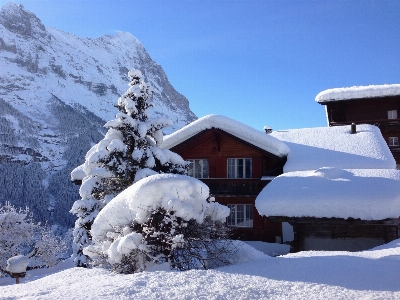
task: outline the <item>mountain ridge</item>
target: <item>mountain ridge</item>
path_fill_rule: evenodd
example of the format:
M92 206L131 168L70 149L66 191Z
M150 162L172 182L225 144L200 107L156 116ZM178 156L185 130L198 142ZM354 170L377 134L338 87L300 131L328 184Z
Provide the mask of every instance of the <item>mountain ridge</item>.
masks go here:
M96 38L84 38L53 28L44 26L39 18L22 6L9 2L0 11L0 64L2 68L0 75L0 160L3 173L0 177L0 184L4 196L0 196L0 202L9 201L17 205L31 207L40 220L59 224L64 219L68 219L64 225L72 225L71 217L67 216L70 205L78 198L78 188L69 182L69 172L75 167L83 162L84 155L93 143L98 143L105 131L103 126L106 121L114 118L117 110L114 106L120 96L128 87L127 72L131 69L140 69L154 91L152 99L154 107L150 109L150 117L167 116L176 123L163 133L171 133L197 118L190 109L188 100L173 88L161 66L154 62L138 39L128 32L117 32L114 36L106 35ZM30 191L35 195L34 199L28 199ZM37 173L26 173L27 167ZM32 181L30 189L24 183ZM25 189L22 194L15 189ZM14 177L15 181L10 183L10 179Z

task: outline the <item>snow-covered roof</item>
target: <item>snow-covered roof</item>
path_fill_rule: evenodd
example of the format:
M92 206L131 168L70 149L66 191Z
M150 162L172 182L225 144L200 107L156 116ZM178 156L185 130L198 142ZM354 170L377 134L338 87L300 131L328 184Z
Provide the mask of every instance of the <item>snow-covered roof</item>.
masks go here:
M356 86L344 88L339 88L329 89L321 92L316 96L315 101L319 103L323 103L332 101L356 99L391 96L400 95L400 84L392 84L390 85L378 85L360 86Z
M388 147L379 130L376 126L363 124L357 126L357 134L350 134L350 126L323 127L275 131L269 135L286 143L290 150L286 163L284 167L284 172L311 170L315 170L322 167L334 167L344 169L395 169L396 163Z
M400 171L385 169L363 169L343 170L335 168L322 168L315 171L303 171L287 173L279 176L266 186L256 199L255 205L259 213L266 216L274 216L332 218L359 218L363 220L380 220L388 218L398 218L400 214Z
M177 131L165 137L161 147L169 149L194 136L204 130L213 128L220 129L245 141L277 156L282 157L286 156L289 152L289 149L286 144L271 136L266 134L266 133L255 129L232 119L219 115L208 115L191 123Z

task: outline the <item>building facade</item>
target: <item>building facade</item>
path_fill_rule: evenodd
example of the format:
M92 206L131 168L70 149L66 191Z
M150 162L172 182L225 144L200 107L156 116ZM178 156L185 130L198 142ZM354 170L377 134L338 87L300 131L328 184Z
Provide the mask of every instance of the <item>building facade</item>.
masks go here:
M190 135L185 135L183 131L191 129L184 128L173 134L180 136L174 143L170 143L171 138L167 137L162 145L177 153L190 163L189 175L202 180L210 189L210 193L215 197L216 201L229 207L231 211L226 223L233 228L234 237L245 240L255 240L269 242L282 242L282 224L278 222L272 222L258 213L254 205L255 199L262 189L274 178L282 173L283 166L287 157L278 153L271 153L266 147L254 145L253 140L248 138L252 133L258 135L259 139L268 139L277 144L282 143L275 139L233 120L220 116L204 117L193 123L196 128ZM236 125L236 135L232 133L232 126L228 125ZM248 136L243 139L237 136ZM261 140L259 145L263 145L263 141Z
M326 109L328 125L333 126L354 124L370 124L375 125L380 128L381 132L389 147L399 168L400 162L400 84L393 85L365 86L326 90L317 95L316 100L320 105L325 105Z

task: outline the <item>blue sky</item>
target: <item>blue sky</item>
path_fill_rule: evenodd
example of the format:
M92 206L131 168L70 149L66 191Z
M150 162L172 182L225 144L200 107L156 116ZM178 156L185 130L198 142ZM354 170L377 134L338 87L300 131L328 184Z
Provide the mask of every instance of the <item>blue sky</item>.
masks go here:
M314 1L198 0L175 1L169 0L116 0L112 1L92 0L21 0L16 2L36 14L44 24L83 37L95 38L107 34L114 34L117 30L130 32L141 41L152 58L163 67L172 85L189 100L191 108L198 117L213 113L227 116L261 130L264 125L270 125L274 130L294 128L326 126L325 108L314 101L316 95L326 89L359 85L400 83L400 0L384 1ZM9 1L0 0L0 7Z

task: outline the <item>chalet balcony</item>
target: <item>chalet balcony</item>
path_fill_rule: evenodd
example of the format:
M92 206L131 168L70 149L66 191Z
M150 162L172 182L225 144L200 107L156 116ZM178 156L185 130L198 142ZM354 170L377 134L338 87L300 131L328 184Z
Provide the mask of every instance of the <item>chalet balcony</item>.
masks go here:
M239 195L244 196L254 196L258 195L261 191L271 180L251 179L240 179L224 178L220 179L211 178L207 179L201 179L210 189L210 194L216 196L220 195L229 196L235 196Z
M399 127L400 125L400 119L389 119L385 118L387 119L368 119L356 120L338 121L334 121L332 120L329 122L330 126L337 126L350 125L351 123L360 124L373 124L379 127Z
M214 179L216 178L199 179L203 182L208 186L210 190L210 194L214 196L249 196L257 196L262 190L274 177L269 177L265 180L257 179L242 179L222 178ZM77 180L72 182L77 185L81 185L83 181Z

